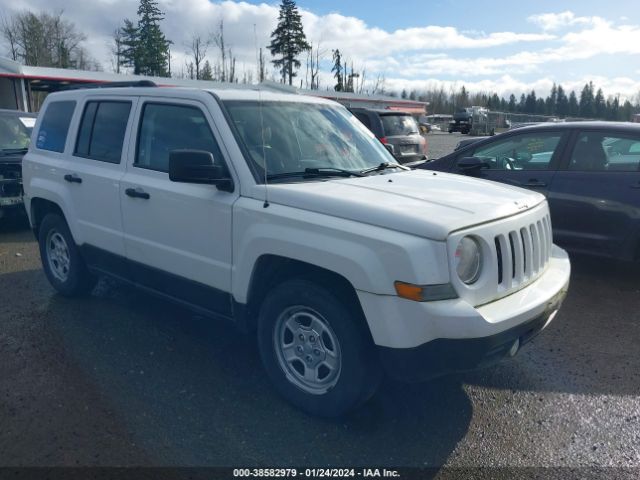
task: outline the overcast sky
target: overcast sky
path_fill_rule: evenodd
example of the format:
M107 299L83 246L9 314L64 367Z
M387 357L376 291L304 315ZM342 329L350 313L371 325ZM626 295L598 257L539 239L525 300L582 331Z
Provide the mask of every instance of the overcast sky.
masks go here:
M540 94L546 94L554 81L577 91L590 79L607 94L636 97L640 89L640 7L637 0L620 0L606 2L601 0L520 2L511 0L438 0L368 1L299 0L307 39L327 51L321 89L334 84L328 72L331 49L339 48L358 70L366 68L366 78L373 80L377 75L385 75L386 87L397 90L428 87L441 84L447 88L464 84L471 90L495 91L502 95L517 94L534 89ZM177 72L184 68L184 48L193 33L208 35L220 20L224 18L226 39L238 59L237 69L255 71L256 45L266 47L277 21L278 3L195 0L159 0L160 8L167 14L162 26L172 45L172 69ZM110 36L126 17L135 19L138 0L0 0L0 11L5 17L17 9L63 9L65 16L88 36L85 45L93 57L103 64L105 70L112 70L109 52ZM213 63L217 59L213 46L207 55Z

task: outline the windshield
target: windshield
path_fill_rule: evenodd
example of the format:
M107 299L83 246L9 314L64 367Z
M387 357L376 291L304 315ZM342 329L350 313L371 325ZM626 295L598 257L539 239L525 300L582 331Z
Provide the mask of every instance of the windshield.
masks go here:
M418 127L414 118L409 115L381 115L385 136L398 136L414 134L418 133Z
M27 117L22 118L16 115L0 115L0 150L22 150L28 148L32 126L31 118Z
M305 172L313 169L340 170L358 172L376 167L383 163L396 164L395 160L369 130L344 108L339 106L298 102L263 102L261 109L258 101L228 101L224 103L235 125L235 134L239 143L244 146L248 162L255 173L258 181L263 181L265 174L269 176L280 175L293 172ZM292 181L308 180L314 178L296 178Z

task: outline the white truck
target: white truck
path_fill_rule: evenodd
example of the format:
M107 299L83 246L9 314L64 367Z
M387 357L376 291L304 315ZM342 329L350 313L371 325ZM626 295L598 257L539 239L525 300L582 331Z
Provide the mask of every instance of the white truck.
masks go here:
M98 275L108 275L180 303L211 317L231 320L243 330L256 335L265 370L278 391L292 403L315 415L336 416L353 409L372 397L384 372L401 379L420 380L488 364L515 353L554 318L569 286L570 264L566 253L552 243L550 215L544 195L513 187L439 172L412 171L398 164L381 143L343 107L329 100L255 89L225 88L213 90L132 86L80 89L48 95L38 119L23 165L25 203L40 249L45 274L57 292L68 296L90 293Z

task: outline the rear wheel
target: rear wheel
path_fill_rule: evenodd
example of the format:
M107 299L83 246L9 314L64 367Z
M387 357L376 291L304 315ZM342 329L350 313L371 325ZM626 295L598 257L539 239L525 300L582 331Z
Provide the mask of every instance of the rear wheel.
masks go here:
M95 285L97 279L89 273L63 217L54 213L45 216L39 227L39 247L44 271L51 285L60 293L66 296L75 296L89 293Z
M269 293L260 311L258 330L258 339L262 361L268 374L278 391L289 401L306 412L319 416L332 417L345 414L367 400L375 393L381 377L381 371L372 344L355 312L342 300L325 288L305 279L294 279L281 284Z

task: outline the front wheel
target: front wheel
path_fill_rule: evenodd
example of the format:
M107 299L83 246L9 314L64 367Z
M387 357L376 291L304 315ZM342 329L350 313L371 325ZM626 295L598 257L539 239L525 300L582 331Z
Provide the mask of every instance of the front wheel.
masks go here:
M381 376L381 370L371 341L368 337L357 313L329 290L305 279L294 279L283 283L269 293L260 311L258 327L258 339L261 357L267 373L281 395L298 407L311 414L327 417L340 416L355 408L370 398L378 387Z
M95 285L97 279L89 273L75 243L64 218L57 214L49 214L44 217L39 227L39 247L44 271L51 285L61 294L67 296L75 296L89 293Z

